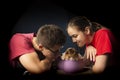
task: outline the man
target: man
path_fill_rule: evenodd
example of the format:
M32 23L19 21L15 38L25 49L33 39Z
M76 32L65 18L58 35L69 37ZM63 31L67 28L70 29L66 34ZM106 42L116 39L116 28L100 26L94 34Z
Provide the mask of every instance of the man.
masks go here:
M14 34L10 41L9 47L10 51L9 59L10 63L11 64L13 68L17 68L18 69L24 73L27 71L28 72L34 74L38 74L42 73L51 69L52 64L60 54L59 53L60 48L63 46L66 40L66 37L64 33L60 28L59 26L52 24L48 24L41 26L38 30L37 34L31 33L18 33Z

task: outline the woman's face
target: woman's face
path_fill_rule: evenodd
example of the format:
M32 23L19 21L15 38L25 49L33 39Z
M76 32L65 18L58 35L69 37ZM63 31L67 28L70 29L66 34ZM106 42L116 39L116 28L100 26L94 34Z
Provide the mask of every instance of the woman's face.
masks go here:
M67 31L68 35L73 39L71 40L79 46L79 47L83 47L86 43L87 39L87 35L83 32L78 30L77 28L73 27L68 27Z

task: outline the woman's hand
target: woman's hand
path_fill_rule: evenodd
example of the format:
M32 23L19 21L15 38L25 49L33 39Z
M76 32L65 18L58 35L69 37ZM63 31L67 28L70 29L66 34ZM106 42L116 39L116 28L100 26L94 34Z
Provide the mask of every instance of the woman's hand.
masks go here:
M90 45L86 47L84 58L85 56L87 59L91 59L89 60L94 62L95 61L97 50L92 46Z

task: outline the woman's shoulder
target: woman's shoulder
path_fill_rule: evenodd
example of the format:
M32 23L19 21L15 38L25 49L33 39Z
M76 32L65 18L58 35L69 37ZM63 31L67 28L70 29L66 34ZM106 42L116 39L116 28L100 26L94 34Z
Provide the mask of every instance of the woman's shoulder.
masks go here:
M112 33L111 29L104 27L103 27L97 31L96 30L96 34L102 34L100 35L104 34L102 35L108 34L113 35L113 31Z

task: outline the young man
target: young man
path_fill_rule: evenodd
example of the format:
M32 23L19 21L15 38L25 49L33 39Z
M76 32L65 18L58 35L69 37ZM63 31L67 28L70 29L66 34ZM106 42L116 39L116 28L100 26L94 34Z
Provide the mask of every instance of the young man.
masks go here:
M64 33L60 28L59 26L52 24L47 24L42 26L38 29L38 30L37 34L31 33L18 33L14 34L10 41L9 46L10 51L9 58L10 63L12 66L12 67L21 71L24 73L27 71L28 72L34 74L38 74L42 73L51 69L52 64L60 54L59 51L62 46L63 46L66 41L66 37Z

